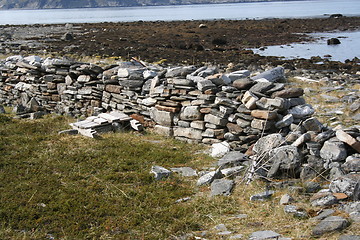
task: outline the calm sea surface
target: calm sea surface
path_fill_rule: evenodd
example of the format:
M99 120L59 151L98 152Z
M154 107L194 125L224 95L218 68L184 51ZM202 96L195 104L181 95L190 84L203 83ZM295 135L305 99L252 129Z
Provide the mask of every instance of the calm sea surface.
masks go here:
M135 21L152 21L193 20L226 19L242 19L285 18L308 17L320 17L329 14L340 13L347 16L356 16L360 15L360 0L306 0L304 1L270 2L240 3L232 4L196 5L166 6L142 7L116 8L59 9L41 10L6 10L0 11L0 25L11 24L46 24L59 23L112 22Z

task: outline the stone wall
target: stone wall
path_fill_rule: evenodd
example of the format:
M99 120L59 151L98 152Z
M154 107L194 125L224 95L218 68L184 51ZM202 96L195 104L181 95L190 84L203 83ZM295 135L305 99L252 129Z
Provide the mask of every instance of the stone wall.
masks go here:
M16 107L15 111L21 116L40 116L44 111L70 115L76 117L84 117L112 110L118 110L139 120L146 126L154 126L155 131L160 133L189 141L200 142L211 144L225 140L236 143L243 148L247 148L258 139L262 132L288 132L296 127L303 120L309 118L314 111L301 97L303 90L295 88L285 89L285 84L276 82L284 78L284 69L280 67L271 70L251 77L251 71L244 70L227 73L221 73L216 67L206 66L199 68L192 66L165 68L156 65L146 66L137 61L129 62L122 62L104 67L89 63L72 62L67 60L50 58L44 59L34 56L24 58L20 56L12 56L1 62L0 103ZM319 130L320 126L314 126Z

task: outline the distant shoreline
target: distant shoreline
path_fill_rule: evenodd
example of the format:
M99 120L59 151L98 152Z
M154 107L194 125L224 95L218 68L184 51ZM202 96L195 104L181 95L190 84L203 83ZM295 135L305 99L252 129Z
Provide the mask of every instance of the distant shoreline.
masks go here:
M56 7L11 7L3 6L5 5L0 6L0 11L17 10L44 10L67 9L76 9L105 8L117 8L122 7L120 8L143 7L149 7L172 6L176 6L199 5L214 5L225 4L244 3L248 3L271 2L283 2L306 1L311 1L309 0L233 0L219 0L218 2L209 0L202 1L194 0L188 0L187 2L181 3L155 4L140 4L126 5L122 4L110 6L110 5L85 6L67 7L62 6Z

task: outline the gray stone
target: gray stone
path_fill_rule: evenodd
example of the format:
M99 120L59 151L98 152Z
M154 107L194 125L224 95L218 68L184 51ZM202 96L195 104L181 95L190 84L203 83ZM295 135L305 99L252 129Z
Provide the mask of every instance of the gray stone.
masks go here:
M353 212L349 214L350 217L352 221L358 224L359 222L360 224L360 212Z
M187 120L191 121L196 120L200 120L202 118L202 114L200 112L200 107L198 106L188 106L183 108L180 114L180 119L183 120Z
M285 98L296 98L302 96L304 94L304 90L301 88L289 88L279 91L275 92L272 94L272 98L278 97Z
M216 143L212 145L211 154L212 157L218 158L223 157L226 153L230 151L230 146L228 142L224 141L225 142Z
M5 114L6 113L5 109L1 104L0 106L0 114Z
M220 195L229 196L231 193L234 187L235 183L233 180L221 179L215 179L211 184L211 196L215 196Z
M191 177L196 176L198 175L196 171L196 170L193 169L189 167L180 167L178 168L171 168L170 170L176 173L178 173L185 177Z
M240 173L244 171L245 167L243 166L238 166L234 167L221 169L222 174L226 177L231 177L239 175Z
M294 118L302 119L306 117L311 116L315 111L312 107L312 106L308 104L303 104L305 105L299 105L294 107L290 109L288 113L293 115Z
M284 207L284 212L287 213L291 214L296 217L299 218L307 218L308 216L307 212L303 210L300 210L297 206L293 205L288 205Z
M291 146L299 147L299 146L308 141L311 140L311 136L310 133L305 133L303 134L292 143Z
M352 202L344 204L340 206L340 210L344 211L349 214L353 212L360 212L360 201L355 201L357 202Z
M282 136L281 134L272 134L268 135L259 139L255 144L253 148L253 150L256 154L261 155L273 149L278 147L285 142L285 140Z
M240 166L242 162L246 161L248 159L247 156L239 151L231 151L227 153L218 161L217 165L221 168L228 167Z
M270 70L266 71L251 78L253 80L258 80L262 78L264 78L270 82L276 82L276 81L284 79L284 68L282 67L277 67Z
M268 199L271 198L271 197L275 192L271 190L267 190L267 191L253 195L250 197L250 201L263 201Z
M187 66L183 67L176 67L168 69L167 70L165 77L169 78L182 76L185 77L186 75L191 73L195 71L196 69L196 67L194 66Z
M314 140L317 142L322 143L331 138L335 136L335 131L331 130L329 130L318 134L315 138Z
M220 179L224 177L219 168L218 170L214 171L212 171L200 177L197 182L197 186L200 186L212 183L215 179Z
M279 129L282 128L289 126L293 123L294 119L292 114L287 114L287 115L283 117L284 118L279 121L275 123L275 127Z
M235 80L249 77L251 72L248 70L241 70L233 72L232 72L228 74L225 75L231 79L234 83Z
M351 197L353 196L356 185L356 184L360 182L360 174L347 174L347 175L339 177L331 181L330 186L329 186L331 191L335 193L344 193L348 196Z
M172 127L168 127L160 125L155 125L153 129L154 132L160 135L172 137L173 135L173 129Z
M360 235L343 235L341 236L340 236L338 240L360 240Z
M322 220L330 216L335 213L335 210L331 209L323 209L318 213L319 214L311 219L318 220Z
M242 239L243 237L243 235L241 234L237 234L230 236L229 240L230 239L231 240Z
M343 169L348 172L360 172L360 158L355 158L350 156L346 158L346 162L342 165Z
M257 83L250 88L249 91L255 93L265 93L274 86L274 84L270 82L259 82Z
M77 135L78 134L78 130L74 129L67 129L69 130L65 130L58 132L58 134L62 134L73 135Z
M256 102L260 99L257 96L250 91L246 91L244 95L241 101L242 101L242 102L245 106L246 108L251 110L256 108Z
M313 228L312 234L316 236L320 236L326 233L336 231L340 231L346 228L349 224L348 220L345 219L345 218L338 216L330 216L321 221L320 223Z
M228 132L224 134L224 139L230 141L237 141L239 140L239 136L229 132Z
M202 135L202 131L198 129L191 128L175 127L173 129L175 138L176 137L183 137L191 139L201 140L203 138Z
M248 89L253 85L254 85L255 82L249 79L238 79L233 82L232 86L240 90Z
M256 106L261 109L268 110L278 109L279 110L285 110L289 108L289 103L282 98L267 98L263 97L258 101L256 102Z
M305 191L308 193L313 193L317 192L321 189L321 185L317 182L312 181L308 181L307 183L306 181L304 188L305 186Z
M287 174L285 175L294 177L299 173L300 169L299 169L301 161L301 158L297 148L293 146L287 146L289 145L285 146L282 146L274 149L269 152L269 157L271 162L272 161L273 162L271 167L268 172L267 176L269 177L273 177L280 174Z
M68 32L64 34L61 38L61 40L67 41L71 41L74 40L74 37L72 33Z
M214 115L212 114L206 114L204 118L204 120L205 122L221 126L225 126L228 122L228 120Z
M328 192L321 192L314 194L310 199L311 205L314 206L329 206L337 203L337 199L332 193Z
M320 151L320 156L324 159L330 161L335 162L344 161L347 156L347 152L344 143L337 141L335 140L337 139L331 139L327 141L326 141Z
M209 80L203 80L198 82L197 81L197 86L198 90L199 90L203 92L207 90L214 89L216 88L216 85Z
M285 194L281 197L280 202L281 205L286 205L294 201L294 200L289 194Z
M265 120L254 118L251 122L251 127L257 129L261 130L265 130L266 131L274 128L275 126L275 122L273 121Z
M170 176L172 172L165 168L160 166L152 166L150 173L154 174L154 175L155 180L160 180L162 179Z
M260 231L254 232L250 235L249 240L262 240L271 239L278 240L281 235L273 231L267 230L263 231Z
M169 127L173 125L174 113L170 112L157 110L154 106L150 111L150 117L157 123L161 125Z
M318 120L317 118L313 117L311 118L309 118L305 120L302 124L304 128L308 131L321 132L324 127Z
M143 73L143 77L145 80L153 78L157 76L157 72L150 70L145 70Z

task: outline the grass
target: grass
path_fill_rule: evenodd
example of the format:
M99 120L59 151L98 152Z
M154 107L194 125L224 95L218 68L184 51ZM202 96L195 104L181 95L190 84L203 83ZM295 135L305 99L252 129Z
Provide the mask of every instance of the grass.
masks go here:
M192 145L150 134L140 134L133 132L103 135L103 139L94 139L78 136L58 135L57 132L68 128L68 123L75 120L61 116L51 116L38 120L16 120L4 115L0 115L0 239L172 239L187 233L192 233L196 235L206 232L205 239L224 239L217 235L214 226L221 223L225 224L231 232L247 235L257 230L272 230L294 239L311 239L311 229L316 223L306 219L298 219L284 213L283 207L279 205L279 199L286 190L277 191L273 199L263 202L250 202L249 197L265 188L264 183L256 182L247 186L239 182L231 197L209 197L209 187L195 187L196 178L184 178L177 175L157 182L149 172L152 165L160 165L168 168L173 167L188 166L200 170L213 164L214 160L204 153L205 148L200 145ZM305 195L294 195L300 205L310 213L320 209L310 207ZM344 231L350 234L359 233L359 228L354 224ZM175 203L177 199L191 196L191 201ZM337 239L339 233L328 235L322 239ZM248 214L247 218L233 218L239 214Z
M305 89L307 88L311 90L304 93L304 98L307 104L311 104L316 111L314 116L318 118L321 123L326 123L330 125L335 122L345 126L350 126L358 124L357 121L352 119L355 114L360 113L360 109L355 112L350 112L349 106L352 104L342 100L346 96L351 95L351 92L359 91L360 89L359 85L355 83L351 84L335 84L331 82L327 82L321 81L317 83L313 82L310 83L290 78L289 81L294 87L299 87ZM321 88L328 87L335 87L337 86L342 86L345 88L343 89L325 91ZM333 111L338 109L344 113L342 114L334 114L336 113L329 114L329 111ZM333 97L334 101L331 101Z

